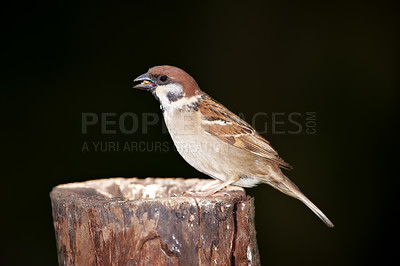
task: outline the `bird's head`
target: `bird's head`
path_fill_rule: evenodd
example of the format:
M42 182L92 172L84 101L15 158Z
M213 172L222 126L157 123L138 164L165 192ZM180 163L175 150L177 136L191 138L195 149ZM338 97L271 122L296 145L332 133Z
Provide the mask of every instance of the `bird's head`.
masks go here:
M162 105L167 105L177 101L183 98L190 98L194 96L199 95L201 91L198 85L194 79L187 73L179 68L173 66L164 65L160 66L156 66L149 69L147 73L141 75L134 80L136 82L142 82L137 85L133 87L136 88L152 92L160 101Z

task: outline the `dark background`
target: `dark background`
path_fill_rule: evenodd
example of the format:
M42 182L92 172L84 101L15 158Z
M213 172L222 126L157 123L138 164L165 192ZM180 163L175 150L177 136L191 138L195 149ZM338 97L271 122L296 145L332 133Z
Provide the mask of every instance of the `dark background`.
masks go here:
M160 176L205 177L189 166L175 151L124 152L82 152L83 141L121 141L172 142L168 134L162 134L161 121L144 133L140 124L136 134L122 134L116 125L117 134L102 134L99 124L89 128L87 134L82 134L81 113L116 113L116 119L126 111L138 114L147 113L161 114L157 103L149 93L131 89L133 79L154 65L167 64L179 66L195 77L202 89L236 113L242 113L248 121L258 112L288 114L292 112L316 112L317 134L288 134L291 124L287 121L279 127L286 133L274 134L271 130L263 134L295 169L286 173L327 215L335 224L335 229L329 229L309 210L299 202L265 185L246 191L255 198L257 236L263 265L345 265L388 264L398 258L398 209L395 196L398 192L398 176L393 173L399 161L397 151L399 44L398 18L399 11L395 1L259 1L199 2L151 1L112 4L89 1L78 3L67 1L44 4L33 0L29 3L15 2L1 8L2 15L1 142L2 150L1 265L57 265L57 259L49 193L52 187L59 184L113 176Z

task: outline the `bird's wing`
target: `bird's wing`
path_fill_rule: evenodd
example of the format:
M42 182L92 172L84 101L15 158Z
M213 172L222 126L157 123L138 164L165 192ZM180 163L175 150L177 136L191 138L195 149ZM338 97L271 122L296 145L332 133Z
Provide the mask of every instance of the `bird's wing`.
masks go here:
M198 107L202 117L202 127L205 132L227 143L246 151L276 163L281 167L291 169L292 167L282 159L281 159L276 151L272 147L269 142L257 133L251 126L218 102L214 100L209 96L205 95L201 103Z

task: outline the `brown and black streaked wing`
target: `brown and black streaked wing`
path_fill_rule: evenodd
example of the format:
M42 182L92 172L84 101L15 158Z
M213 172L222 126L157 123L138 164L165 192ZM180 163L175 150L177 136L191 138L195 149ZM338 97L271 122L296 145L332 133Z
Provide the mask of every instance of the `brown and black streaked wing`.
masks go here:
M293 169L290 165L280 158L278 154L272 147L267 140L261 136L246 122L219 103L206 94L199 107L203 119L202 128L209 134L216 137L225 142L241 149L252 153L256 155L278 164L281 167L288 169Z

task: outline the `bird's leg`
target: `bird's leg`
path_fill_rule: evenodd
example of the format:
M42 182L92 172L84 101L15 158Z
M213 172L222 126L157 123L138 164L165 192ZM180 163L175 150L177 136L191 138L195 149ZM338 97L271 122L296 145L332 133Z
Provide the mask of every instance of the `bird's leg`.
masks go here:
M206 189L200 192L192 192L188 191L183 193L186 194L196 197L207 197L214 194L214 195L219 194L215 192L217 192L221 189L237 181L240 178L236 178L232 180L228 180L224 182L218 180L218 182L213 181L209 183L213 183L211 184L206 184L203 188L207 187L206 188ZM225 192L220 192L224 195L229 195L229 194Z
M223 183L223 182L217 179L216 179L212 181L211 181L204 185L201 189L201 191L207 191L214 187Z

